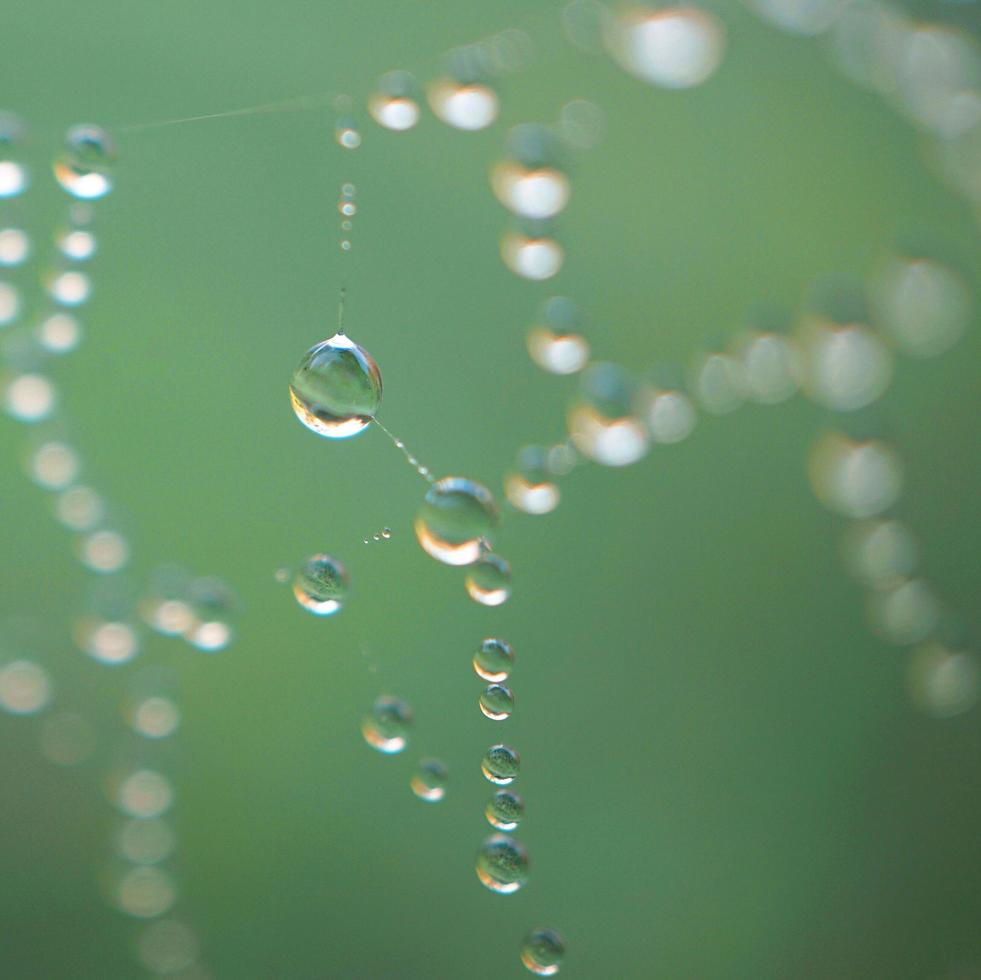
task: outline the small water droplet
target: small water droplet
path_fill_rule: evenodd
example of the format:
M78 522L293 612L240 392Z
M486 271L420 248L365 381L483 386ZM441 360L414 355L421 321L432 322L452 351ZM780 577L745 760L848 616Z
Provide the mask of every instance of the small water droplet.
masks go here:
M509 832L515 829L520 823L524 814L524 803L521 796L509 790L498 790L490 800L485 809L485 818L496 830Z
M342 608L349 591L349 579L343 565L337 560L326 554L317 554L307 560L297 574L293 586L294 597L301 606L316 615L323 616L333 615Z
M409 783L413 793L420 799L427 802L438 802L445 798L449 776L447 768L441 761L434 759L424 759Z
M529 861L527 853L521 844L512 838L501 834L496 834L483 842L477 854L476 871L479 880L489 889L500 894L512 894L524 886L528 879Z
M503 744L492 745L485 753L481 765L481 770L487 780L497 785L509 785L516 777L520 768L520 757L515 749Z
M412 723L412 713L407 703L395 697L383 695L374 702L371 712L362 720L362 734L368 745L385 754L395 754L404 750L408 742L408 732Z
M509 718L514 708L515 699L511 690L506 685L494 683L488 686L481 694L478 702L480 710L484 716L491 720L500 721Z
M558 973L565 953L565 944L560 934L552 928L539 927L530 931L523 941L521 948L521 962L531 972L540 976L553 976Z
M511 645L502 639L488 638L483 640L473 656L473 668L477 676L489 682L498 683L508 678L514 664L514 654Z

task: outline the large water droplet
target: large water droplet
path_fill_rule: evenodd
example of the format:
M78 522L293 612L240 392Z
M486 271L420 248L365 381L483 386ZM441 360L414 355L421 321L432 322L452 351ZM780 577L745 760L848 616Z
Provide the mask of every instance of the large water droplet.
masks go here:
M337 334L311 348L304 356L293 374L290 385L291 404L298 418L306 427L320 435L331 438L346 438L359 434L369 425L382 400L382 380L378 366L370 354L343 334Z
M484 716L491 720L498 721L509 718L514 708L515 699L511 689L504 685L495 683L488 686L481 694L478 702L480 710Z
M506 679L513 668L514 662L514 654L511 645L503 640L495 638L488 638L483 640L473 657L473 667L477 676L489 682L497 683Z
M91 124L82 124L70 127L65 136L63 153L56 159L54 166L55 176L61 186L74 197L81 199L95 199L103 197L112 190L111 174L116 155L115 144L109 134L101 127Z
M488 803L485 809L485 816L488 821L495 829L508 832L513 830L520 824L525 809L523 799L517 794L509 790L498 790Z
M624 369L612 363L598 363L590 366L582 375L578 397L568 412L567 425L570 436L577 449L596 462L609 466L624 466L635 462L645 455L649 446L647 431L635 414L636 383Z
M492 745L485 753L481 765L481 769L486 779L497 785L509 785L516 777L520 769L520 757L515 749L503 744Z
M473 600L483 605L491 607L502 605L511 595L511 572L509 562L492 553L484 553L478 560L468 567L465 582L466 591Z
M523 941L521 949L521 959L524 966L533 973L540 976L553 976L558 973L565 953L565 944L560 934L552 928L539 927L530 931Z

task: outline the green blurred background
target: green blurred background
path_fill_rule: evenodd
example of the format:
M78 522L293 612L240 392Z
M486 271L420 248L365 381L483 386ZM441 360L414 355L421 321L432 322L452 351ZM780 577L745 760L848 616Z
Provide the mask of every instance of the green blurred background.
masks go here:
M11 0L4 7L0 100L30 123L35 187L22 202L40 249L66 208L45 169L66 125L87 119L116 127L332 91L363 101L379 73L397 66L431 78L445 49L513 25L529 30L539 50L533 66L501 81L502 120L484 133L459 134L425 114L416 131L394 135L365 120L363 147L345 155L333 143L328 111L260 114L121 135L117 190L96 209L100 246L82 348L52 367L88 481L103 491L132 544L134 581L169 559L228 580L242 599L232 646L211 656L153 635L133 665L105 668L72 649L71 629L92 580L21 465L30 433L3 417L0 615L29 615L45 623L56 701L98 724L99 751L77 769L54 768L37 751L39 718L0 717L0 974L15 980L139 977L132 947L140 925L108 907L99 890L114 821L102 784L123 726L116 707L128 674L153 661L177 670L184 721L163 766L176 784L178 915L198 932L214 978L492 978L524 976L517 945L529 926L554 923L569 943L563 978L961 978L981 976L980 713L939 721L915 712L906 689L907 652L877 640L866 626L862 591L841 571L840 521L819 508L805 479L806 449L827 419L806 400L701 419L693 438L621 471L586 466L565 479L560 509L541 519L508 512L496 544L516 570L513 599L497 610L467 600L460 575L423 555L410 530L424 485L377 430L337 445L312 436L291 415L285 385L300 354L332 331L341 268L335 196L342 179L359 186L347 327L380 363L386 385L382 417L436 473L467 474L496 490L521 444L560 439L574 382L541 373L523 349L534 308L553 291L575 296L592 318L595 356L638 366L688 361L709 337L733 334L747 308L763 298L795 305L821 272L864 273L907 231L941 234L980 285L976 230L967 206L925 171L917 133L879 100L842 80L816 42L779 35L739 7L723 8L730 39L724 66L705 87L678 93L653 90L563 41L556 4L369 4ZM882 410L908 475L900 512L920 537L928 577L954 608L974 616L980 580L978 323L952 353L922 364L901 358ZM603 142L574 160L572 201L557 225L567 264L551 284L520 282L500 262L496 240L507 222L486 181L509 124L550 119L573 97L595 100L607 114ZM472 873L489 789L477 766L484 747L503 738L521 750L531 883L510 898L486 892ZM326 622L303 613L273 573L323 549L345 561L354 581L349 607ZM516 714L502 725L480 717L469 656L483 635L502 635L516 647ZM407 698L417 718L404 755L382 758L362 743L359 718L382 691ZM429 807L411 796L407 780L421 755L445 759L453 780L445 802ZM365 546L361 539L386 525L393 540Z

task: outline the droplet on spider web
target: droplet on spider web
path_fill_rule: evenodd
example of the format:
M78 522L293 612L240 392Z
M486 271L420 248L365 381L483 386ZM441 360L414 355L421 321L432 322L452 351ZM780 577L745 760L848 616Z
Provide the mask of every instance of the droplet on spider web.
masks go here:
M487 749L481 763L481 771L487 780L497 785L508 785L514 781L520 769L520 757L516 750L504 744L496 744Z
M486 888L499 894L512 894L524 886L528 879L529 859L527 853L522 845L512 838L502 834L496 834L484 841L478 852L476 864L477 877Z
M440 761L436 759L424 759L420 763L417 771L410 781L410 786L415 796L426 802L439 802L445 798L447 785L449 778L447 767Z
M529 331L527 338L527 348L532 359L545 370L560 375L571 374L582 370L589 361L590 346L582 332L582 316L576 304L566 297L555 296L546 301L536 322Z
M446 477L436 482L427 493L414 525L417 539L424 550L439 561L451 565L470 565L482 555L483 542L498 521L498 511L492 495L484 486L463 477Z
M341 610L347 598L350 587L348 575L344 567L337 559L325 554L317 554L308 559L299 570L294 580L293 593L298 603L305 609L319 616L330 616Z
M93 124L80 124L71 127L65 135L63 149L54 164L55 177L62 188L75 198L89 200L101 198L112 190L112 173L116 155L115 143L105 129Z
M379 80L377 90L371 97L368 104L369 112L378 124L391 131L402 132L413 128L419 120L420 112L415 81L409 73L402 71L390 71Z
M521 948L521 962L531 972L540 976L553 976L558 973L565 954L565 944L560 934L554 929L546 927L539 927L530 931L523 940Z
M538 124L520 124L509 132L505 157L491 170L491 186L499 201L512 212L520 217L531 219L549 219L560 213L567 204L571 191L571 184L563 168L563 142L551 128Z
M602 465L618 467L634 463L647 453L649 446L648 432L635 412L638 393L637 383L625 369L612 363L595 363L581 375L579 392L567 415L567 428L575 447L586 456Z
M527 514L540 515L549 513L557 507L560 500L560 491L553 479L548 466L548 451L542 446L526 446L519 452L516 467L505 479L505 493L509 502L517 509Z
M513 791L501 789L497 791L488 803L485 809L485 816L488 822L497 830L507 832L514 830L520 823L523 817L525 807L522 797Z
M503 604L511 596L511 570L508 561L491 552L485 552L472 564L467 567L465 586L467 593L474 601L484 606L493 607Z
M496 683L507 679L514 665L514 654L511 645L502 639L494 638L488 638L483 640L474 654L472 662L474 670L478 677L489 682Z
M408 734L412 724L412 711L406 702L398 698L386 695L382 695L375 701L369 714L364 717L361 728L362 734L367 744L383 754L396 754L404 750L408 743Z

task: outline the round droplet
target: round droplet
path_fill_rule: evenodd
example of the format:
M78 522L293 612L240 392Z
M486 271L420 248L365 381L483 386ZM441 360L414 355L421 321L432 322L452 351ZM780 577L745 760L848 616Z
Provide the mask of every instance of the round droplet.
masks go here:
M914 652L909 665L908 680L911 694L915 704L927 713L939 718L953 717L970 709L977 703L981 689L981 669L977 658L972 652L952 650L938 643L932 643L918 649Z
M807 394L822 405L837 411L851 411L867 406L881 396L888 386L892 375L892 355L879 336L869 328L861 324L849 324L841 325L815 318L806 325L802 333L805 372L804 385Z
M381 533L382 538L386 540L390 540L392 536L392 532L390 528L384 527Z
M331 556L324 554L317 554L308 559L298 571L294 580L293 593L298 603L304 608L316 615L325 616L333 615L342 608L349 591L349 581L347 573L343 565Z
M180 722L180 709L171 699L160 696L150 696L139 702L133 709L130 719L131 725L135 731L146 738L155 739L166 738L176 731Z
M787 400L798 390L802 371L802 355L796 344L788 337L773 332L758 332L743 338L739 352L746 392L749 398L761 404L777 404Z
M506 266L517 275L533 281L543 281L551 278L557 274L564 262L564 252L558 242L548 237L534 237L510 230L502 236L500 248L502 258Z
M492 746L485 752L481 765L481 769L486 779L497 785L509 785L516 777L520 768L520 757L515 750L504 744L497 744Z
M523 846L512 838L501 834L496 834L484 841L477 855L476 872L479 880L489 889L500 894L511 894L519 890L527 881L529 865L529 858Z
M666 444L678 443L686 438L694 429L697 419L695 408L690 399L684 392L675 390L650 390L643 399L645 420L652 439L655 443Z
M820 437L811 451L809 462L809 475L814 494L829 509L850 518L865 518L877 515L892 505L901 493L903 475L901 464L895 452L883 442L875 439L856 441L841 433L829 432Z
M430 555L447 565L468 565L478 560L482 552L482 541L496 524L498 517L496 506L491 492L476 482L460 477L446 477L435 483L428 491L414 525L415 534L422 548Z
M931 586L923 580L914 578L882 591L870 594L868 598L868 616L873 629L887 642L902 645L918 643L928 638L934 631L940 615L940 604Z
M29 715L37 713L46 707L52 697L52 687L48 673L44 668L30 660L23 659L10 662L0 667L0 708L14 715Z
M436 116L449 125L460 130L473 131L485 128L494 122L498 114L499 104L497 95L488 85L479 83L462 84L446 79L440 79L431 86L428 93L429 102Z
M514 654L511 645L503 640L495 638L488 638L483 640L473 657L473 668L477 676L489 682L497 683L506 679L513 668L514 660Z
M56 313L44 319L38 326L38 335L43 347L51 353L61 354L70 352L78 346L81 338L81 327L77 319L69 313Z
M479 700L479 707L483 715L493 721L506 720L513 712L515 700L512 691L506 685L494 683L488 686L481 694Z
M522 942L521 953L521 961L528 970L539 976L553 976L558 973L565 953L565 944L560 934L552 928L538 927L529 932Z
M423 759L418 770L412 778L410 784L413 793L420 799L427 802L437 802L442 800L445 796L449 776L447 768L441 761L434 759Z
M746 387L742 363L728 353L712 352L697 358L692 375L692 386L693 392L701 408L708 413L718 415L728 414L743 404L746 396Z
M14 267L23 263L30 254L30 240L26 232L18 228L5 228L0 231L0 266L7 267Z
M26 168L19 162L10 158L17 148L23 144L26 138L26 130L20 118L8 112L0 112L0 199L15 197L24 191L30 182Z
M369 425L382 400L382 379L378 366L370 354L343 334L337 334L311 348L301 360L291 379L290 398L296 416L306 427L320 435L331 438L348 438L361 432Z
M405 702L397 698L389 696L380 696L375 702L370 713L362 720L362 734L368 745L385 754L395 754L404 750L408 741L408 732L412 722L412 711Z
M845 558L851 572L864 584L876 590L893 587L912 574L916 566L918 551L915 539L907 526L896 520L870 520L854 523L846 533L843 549Z
M392 71L383 76L379 81L378 91L370 98L368 105L370 114L382 127L398 132L408 131L416 125L420 116L420 110L416 95L415 82L411 75L403 71Z
M126 821L121 827L117 840L117 849L122 857L135 864L156 864L168 858L173 851L176 843L173 830L160 818L138 819L134 818Z
M616 18L609 33L611 52L624 68L646 82L670 89L684 89L703 83L716 71L722 60L725 44L725 33L721 23L715 16L694 6L679 5L651 12L631 10Z
M526 446L518 454L517 471L509 474L505 480L505 493L511 505L525 513L535 515L547 514L558 506L560 499L560 491L552 478L548 462L548 450L539 446Z
M589 361L590 345L581 333L581 315L575 304L565 297L557 296L549 299L544 305L537 322L530 330L526 341L529 354L538 365L549 372L562 375L575 373L583 369Z
M478 560L468 567L465 582L466 591L473 600L483 605L492 607L503 604L511 595L511 572L509 562L492 553L485 553Z
M169 780L163 775L155 770L141 769L130 774L118 785L115 796L115 802L121 811L134 818L149 819L159 817L169 809L173 802L174 794Z
M57 241L59 249L65 257L74 261L83 261L92 257L96 253L97 245L95 237L90 231L82 229L68 229L60 234Z
M608 466L622 466L634 463L648 453L649 439L646 429L634 413L634 404L637 398L636 383L626 370L612 363L598 363L590 366L581 376L579 393L567 416L567 427L571 438L577 449L595 462Z
M79 199L95 199L103 197L112 190L111 173L116 154L114 141L103 128L91 124L82 124L71 127L66 134L63 153L54 164L55 176L61 186L73 196Z
M498 790L485 807L485 818L496 830L510 832L518 826L524 815L524 802L521 796L509 790Z
M348 119L343 119L338 122L335 132L336 139L340 146L349 150L357 149L361 145L362 137L360 133L356 128L352 120Z

